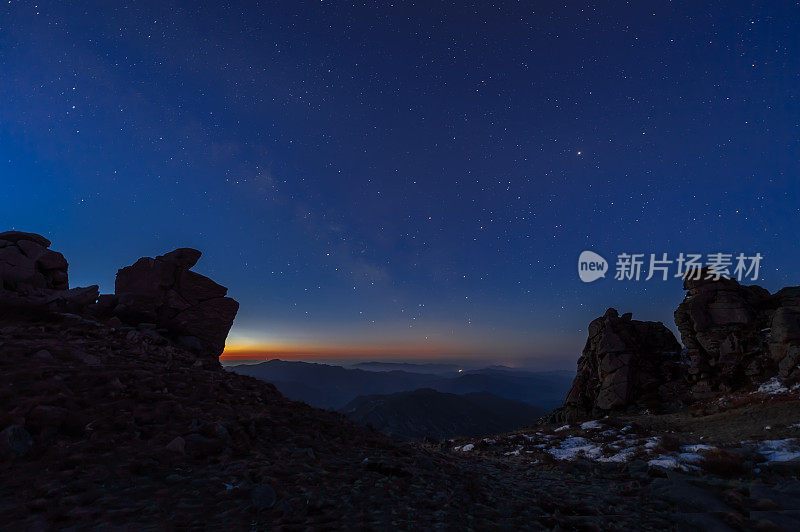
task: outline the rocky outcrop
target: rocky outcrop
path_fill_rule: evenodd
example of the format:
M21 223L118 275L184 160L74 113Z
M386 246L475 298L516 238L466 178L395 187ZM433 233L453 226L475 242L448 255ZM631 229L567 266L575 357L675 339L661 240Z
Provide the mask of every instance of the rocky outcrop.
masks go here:
M7 231L0 234L0 308L71 312L82 312L97 299L98 289L97 285L69 289L67 261L61 253L48 249L52 242L40 235L17 231Z
M680 346L670 331L662 323L634 321L628 313L619 318L616 310L610 308L604 316L590 323L588 340L578 363L578 371L563 408L551 414L551 420L561 421L631 407L663 408L702 400L764 382L776 376L790 385L800 381L800 287L788 287L772 294L762 287L741 285L735 280L726 278L714 279L701 274L698 279L684 279L684 289L689 291L673 315L685 349L681 354Z
M680 355L681 347L672 333L661 322L646 322L633 320L630 313L619 316L615 309L611 308L603 316L592 321L589 327L589 336L582 354L578 361L578 372L565 402L565 408L571 411L571 416L592 415L633 406L656 408L681 401L686 391L681 378Z
M784 378L798 378L797 366L800 361L800 287L785 288L773 295L760 286L744 286L732 279L685 279L683 288L689 291L675 313L675 320L689 359L688 376L692 383L692 399L704 399L721 392L727 392L778 375Z
M61 253L48 249L51 242L40 235L16 231L7 231L0 234L0 275L3 289L22 291L30 289L40 289L63 290L68 289L67 262Z
M226 296L227 289L208 278L190 270L201 256L201 252L190 248L181 248L155 258L143 257L132 265L119 270L116 277L114 297L98 304L107 308L113 306L113 313L125 323L151 323L166 329L184 345L203 355L217 357L222 354L226 338L238 310L238 302Z
M165 342L170 338L198 355L217 358L223 352L226 338L238 309L238 302L226 296L228 289L191 270L201 256L201 252L190 248L181 248L155 258L141 258L135 264L118 270L114 294L99 294L98 285L69 289L67 269L68 263L62 254L49 249L51 242L41 235L16 231L0 232L0 310L73 313L90 319L105 321L112 327L138 327L144 335Z

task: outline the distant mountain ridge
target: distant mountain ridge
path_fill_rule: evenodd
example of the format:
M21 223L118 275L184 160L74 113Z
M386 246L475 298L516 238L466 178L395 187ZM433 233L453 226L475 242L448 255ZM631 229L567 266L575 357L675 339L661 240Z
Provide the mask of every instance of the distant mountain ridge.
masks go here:
M415 373L436 374L455 374L461 369L458 365L452 364L428 363L422 363L418 364L414 363L395 362L367 361L354 364L351 368L373 371L388 371L395 370L406 371Z
M546 410L521 402L502 398L487 392L478 392L461 395L439 392L432 389L420 389L412 391L383 395L360 396L340 410L351 420L362 425L368 425L396 439L409 440L420 440L426 437L441 439L463 436L489 435L508 432L532 424Z
M405 371L395 369L376 371L323 364L294 361L282 361L277 359L258 364L231 366L228 370L260 379L272 383L286 396L322 408L340 409L359 396L382 395L428 388L441 392L461 395L476 392L487 392L502 398L514 400L547 409L554 408L562 403L574 376L570 371L533 372L494 367L446 375Z

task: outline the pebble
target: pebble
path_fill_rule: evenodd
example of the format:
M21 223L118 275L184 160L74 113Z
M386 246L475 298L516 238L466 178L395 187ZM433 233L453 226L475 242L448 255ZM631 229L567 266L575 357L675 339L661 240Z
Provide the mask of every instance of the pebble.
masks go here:
M254 508L259 511L271 508L275 504L277 497L273 488L269 484L261 483L254 486L252 492L252 503Z
M166 447L167 450L178 453L185 453L185 441L183 437L178 436L171 441Z

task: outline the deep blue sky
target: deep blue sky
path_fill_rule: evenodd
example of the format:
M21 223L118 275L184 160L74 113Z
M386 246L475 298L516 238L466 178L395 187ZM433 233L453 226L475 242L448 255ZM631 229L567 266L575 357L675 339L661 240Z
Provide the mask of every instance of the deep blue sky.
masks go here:
M639 318L672 322L672 312L683 296L679 281L578 281L576 260L581 250L592 249L612 260L619 252L763 253L761 284L772 290L800 280L798 145L800 134L800 7L794 2L553 2L344 4L336 2L11 2L0 10L0 226L46 234L70 261L71 285L97 284L112 292L115 270L141 257L189 245L205 252L196 269L227 286L242 306L229 342L262 344L277 351L476 356L495 361L572 368L586 336L586 324L612 305Z

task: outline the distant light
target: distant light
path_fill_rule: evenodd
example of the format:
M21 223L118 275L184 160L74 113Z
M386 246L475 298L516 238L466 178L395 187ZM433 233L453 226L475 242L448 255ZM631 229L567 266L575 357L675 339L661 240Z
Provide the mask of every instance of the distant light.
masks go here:
M460 373L463 372L463 369L458 369L459 374Z

